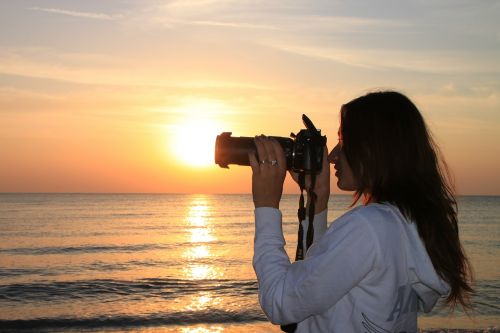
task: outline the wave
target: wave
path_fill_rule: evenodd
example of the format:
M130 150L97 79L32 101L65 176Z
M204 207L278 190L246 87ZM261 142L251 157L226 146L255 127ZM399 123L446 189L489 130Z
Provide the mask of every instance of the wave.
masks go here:
M34 331L38 332L79 331L95 331L105 329L113 329L130 330L142 328L165 326L174 326L205 324L250 324L258 322L267 322L267 319L260 310L236 311L216 310L193 311L149 314L141 316L135 315L130 316L126 315L105 316L85 317L87 318L69 317L43 318L11 320L0 320L0 327L2 327L2 332L17 332L21 331L25 332ZM499 333L500 331L495 327L480 329L419 329L418 333Z
M34 267L0 268L0 281L5 278L9 279L17 277L40 276L38 277L58 276L72 274L83 274L91 272L116 272L131 271L137 269L160 267L177 267L187 264L179 260L149 260L132 260L114 263L98 261L85 264L63 265L44 267ZM245 264L248 262L242 259L222 258L217 258L217 264L225 267ZM210 265L214 264L214 258L201 258L196 260L196 264L201 265L205 264Z
M159 314L144 316L127 316L79 318L64 317L62 318L44 318L24 320L0 320L0 327L2 327L2 332L17 332L21 331L25 332L34 331L38 332L79 331L95 331L101 329L111 329L115 328L127 330L147 327L193 325L196 324L250 324L254 322L265 322L268 320L259 311L233 312L218 310L163 314ZM500 329L494 328L476 329L420 329L418 333L499 333Z
M158 299L162 301L208 292L214 293L214 297L228 297L238 299L244 299L248 297L255 298L258 292L258 284L256 280L203 279L197 280L166 278L145 278L147 279L129 280L101 279L68 281L36 282L16 283L0 285L0 304L14 306L29 303L55 303L75 300L86 301L130 301ZM500 307L497 295L500 285L498 281L483 280L478 282L476 286L477 294L473 296L473 304L475 313L479 315L500 316ZM447 307L437 306L431 314L421 314L426 317L443 316L449 315ZM457 308L455 313L462 314L461 308Z
M219 245L223 244L224 245L234 244L234 242L222 241L217 241L200 242L188 242L164 244L152 243L146 244L124 245L90 245L70 246L38 247L6 248L0 249L0 253L3 253L13 255L43 255L66 254L93 253L136 253L141 251L160 250L167 250L176 248L180 246L195 246L204 244Z
M259 286L255 280L191 280L156 278L129 281L125 280L98 279L94 280L45 282L31 283L18 283L6 285L0 285L0 302L16 303L37 302L49 302L79 299L102 299L107 301L132 297L136 299L149 299L157 297L163 299L174 299L182 295L190 295L208 291L213 292L218 296L233 296L238 297L256 294Z
M9 330L33 330L76 329L80 328L85 329L110 328L128 328L153 326L176 325L201 324L247 323L267 320L263 313L259 309L240 311L228 311L216 309L208 309L210 310L157 313L140 316L129 316L125 315L107 316L100 316L84 318L72 317L43 318L10 320L0 320L0 327L2 327L2 331Z
M171 245L157 244L141 244L137 245L126 245L122 246L112 245L86 245L78 246L56 247L44 247L22 248L15 248L1 249L0 253L3 253L19 255L43 255L60 254L83 253L117 252L123 252L127 253L150 250L163 249L169 249L173 247Z
M500 288L500 281L494 280L479 280L475 282L475 287L474 285L475 292L472 296L473 315L478 315L493 316L500 317L500 300L498 296ZM449 309L445 303L445 298L441 298L438 303L430 313L422 313L421 316L426 317L448 317L450 314ZM461 307L457 307L453 310L455 315L469 315L472 313L466 313Z

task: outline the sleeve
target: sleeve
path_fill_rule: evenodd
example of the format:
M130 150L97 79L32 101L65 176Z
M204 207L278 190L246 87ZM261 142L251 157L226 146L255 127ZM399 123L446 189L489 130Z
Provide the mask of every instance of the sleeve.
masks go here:
M323 313L335 304L362 280L374 266L377 251L373 250L376 246L373 235L365 221L356 221L356 217L350 214L351 221L343 221L342 226L327 234L315 245L315 249L303 260L291 264L284 248L285 243L281 228L281 214L278 209L268 208L259 208L255 210L256 226L253 264L259 284L259 299L262 309L273 324L285 324L302 321L311 315Z

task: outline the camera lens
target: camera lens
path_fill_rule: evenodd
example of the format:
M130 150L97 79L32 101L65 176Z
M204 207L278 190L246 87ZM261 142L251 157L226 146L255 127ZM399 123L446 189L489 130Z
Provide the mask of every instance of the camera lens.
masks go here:
M256 153L256 147L253 137L232 137L230 132L225 132L217 136L215 147L215 163L224 168L228 168L228 164L233 164L245 166L250 166L248 156L249 153ZM272 136L272 138L276 139L283 149L284 151L287 162L287 168L290 169L293 164L294 141L290 138ZM256 156L259 161L261 159L257 156Z

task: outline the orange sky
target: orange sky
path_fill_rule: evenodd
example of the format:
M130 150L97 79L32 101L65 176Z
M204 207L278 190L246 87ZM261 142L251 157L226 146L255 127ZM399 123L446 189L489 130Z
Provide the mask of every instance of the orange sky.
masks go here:
M336 138L339 108L344 103L370 90L387 88L401 91L413 99L426 118L455 176L459 194L500 194L500 73L499 4L486 2L457 5L432 4L413 1L385 10L369 4L363 5L315 2L300 4L280 1L250 6L247 2L209 1L134 1L106 3L99 1L65 4L54 1L1 2L0 8L0 192L147 192L250 193L250 168L234 166L229 171L212 164L199 167L191 165L210 148L217 132L232 131L234 136L252 136L260 133L285 136L302 128L301 115L305 112L329 138L331 147ZM287 181L285 192L297 192L295 185Z

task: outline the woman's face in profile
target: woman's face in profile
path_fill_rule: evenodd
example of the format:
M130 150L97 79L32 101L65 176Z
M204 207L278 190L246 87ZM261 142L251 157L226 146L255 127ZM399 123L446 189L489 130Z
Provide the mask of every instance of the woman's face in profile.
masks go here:
M335 175L337 178L337 186L342 190L349 191L353 191L357 189L357 183L351 168L347 161L345 154L342 148L343 142L341 133L339 128L339 139L338 143L332 150L328 156L328 162L334 164L334 169L336 170Z

